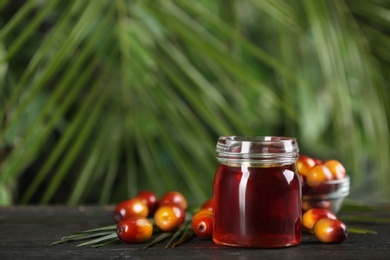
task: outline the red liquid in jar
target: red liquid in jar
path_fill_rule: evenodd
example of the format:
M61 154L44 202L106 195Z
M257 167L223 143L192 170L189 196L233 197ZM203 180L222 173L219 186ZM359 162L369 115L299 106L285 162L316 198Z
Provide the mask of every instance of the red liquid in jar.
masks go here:
M298 176L295 169L295 164L280 166L263 168L259 167L249 167L245 165L234 167L219 164L214 181L214 222L213 239L215 243L225 245L241 247L264 248L269 248L291 246L299 244L301 240L301 189Z

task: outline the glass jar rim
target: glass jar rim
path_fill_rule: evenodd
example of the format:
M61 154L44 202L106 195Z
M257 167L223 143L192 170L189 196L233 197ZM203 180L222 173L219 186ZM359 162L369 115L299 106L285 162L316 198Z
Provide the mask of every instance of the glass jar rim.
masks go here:
M282 161L291 163L297 161L299 154L299 148L296 139L292 137L278 136L220 136L216 146L217 157L219 161L227 162L227 160L242 161L250 160L253 161L265 161L268 163Z

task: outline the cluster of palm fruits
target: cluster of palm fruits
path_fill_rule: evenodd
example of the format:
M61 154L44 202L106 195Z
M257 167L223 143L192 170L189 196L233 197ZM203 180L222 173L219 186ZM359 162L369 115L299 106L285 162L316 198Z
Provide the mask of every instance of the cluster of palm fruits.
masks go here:
M318 159L313 158L304 155L300 155L297 163L298 172L303 179L303 182L308 189L304 191L310 191L314 193L319 192L324 192L324 190L321 190L321 184L328 181L334 180L338 180L346 178L346 171L343 165L338 161L333 159L331 160L322 161Z
M336 214L333 213L329 210L322 208L312 208L304 213L302 218L302 222L304 230L308 231L314 234L316 238L320 241L324 243L340 243L344 241L347 237L348 233L347 226L337 218Z
M301 155L297 161L297 169L302 181L302 194L304 199L307 196L314 196L319 199L323 195L324 199L310 200L308 201L304 200L302 205L303 215L302 221L304 230L313 233L318 240L324 243L339 243L344 241L347 237L347 226L337 218L336 214L329 209L331 209L331 205L330 201L326 199L327 196L338 189L339 182L347 177L345 167L337 160L333 159L324 161L304 155Z
M165 193L159 201L156 194L150 191L141 191L133 198L123 201L116 205L113 214L113 218L117 223L116 232L119 239L126 243L142 243L147 241L152 237L154 228L158 228L161 232L172 232L180 228L186 220L187 202L185 198L180 192L172 191ZM200 211L192 217L192 226L195 234L202 238L211 238L213 221L212 214L212 203L206 202ZM210 213L210 216L205 214L205 210Z
M312 208L324 208L331 209L332 207L331 202L326 198L331 194L338 191L345 183L347 176L345 168L339 161L334 159L323 161L305 155L301 155L297 161L297 169L302 181L302 187L303 203L302 207L304 212ZM306 199L315 197L317 199Z

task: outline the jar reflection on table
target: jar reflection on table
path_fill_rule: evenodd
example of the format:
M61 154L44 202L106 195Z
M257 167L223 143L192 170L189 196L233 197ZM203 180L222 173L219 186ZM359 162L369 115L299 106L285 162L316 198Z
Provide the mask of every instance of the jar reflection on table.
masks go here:
M298 154L298 148L295 139L283 137L234 137L220 137L217 146L218 158L219 162L214 181L214 222L213 239L215 243L230 246L260 248L268 248L292 246L301 243L301 187L295 164Z

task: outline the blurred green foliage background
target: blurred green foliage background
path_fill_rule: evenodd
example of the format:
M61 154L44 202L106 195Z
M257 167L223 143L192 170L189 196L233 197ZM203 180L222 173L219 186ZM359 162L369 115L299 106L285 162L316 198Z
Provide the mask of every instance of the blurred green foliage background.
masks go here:
M23 1L0 0L0 201L1 205L18 204L104 204L116 202L135 195L138 190L150 189L161 195L170 189L184 192L191 204L199 204L211 195L216 162L214 148L219 135L280 135L296 137L302 154L324 159L335 158L344 164L352 180L351 197L362 200L390 202L389 80L390 71L390 0L89 0L37 0Z

